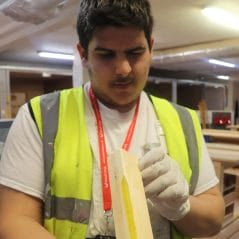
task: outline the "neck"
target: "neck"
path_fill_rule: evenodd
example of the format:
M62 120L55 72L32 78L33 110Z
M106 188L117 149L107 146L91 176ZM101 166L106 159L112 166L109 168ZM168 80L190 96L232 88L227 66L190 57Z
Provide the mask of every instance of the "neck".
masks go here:
M106 101L106 100L101 97L97 95L96 96L96 97L102 104L111 109L113 109L119 111L121 113L125 113L129 111L134 108L134 107L137 103L138 102L138 98L131 102L127 104L122 105L118 104L115 104L111 102Z

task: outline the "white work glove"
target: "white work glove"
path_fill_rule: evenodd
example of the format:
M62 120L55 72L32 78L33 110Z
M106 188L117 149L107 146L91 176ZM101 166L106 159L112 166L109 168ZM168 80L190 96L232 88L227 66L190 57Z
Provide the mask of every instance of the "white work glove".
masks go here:
M187 182L180 170L178 163L166 154L161 147L155 147L148 152L140 159L139 166L142 176L146 197L151 200L151 201L158 210L161 215L169 220L179 220L183 218L190 210L189 193L189 187Z

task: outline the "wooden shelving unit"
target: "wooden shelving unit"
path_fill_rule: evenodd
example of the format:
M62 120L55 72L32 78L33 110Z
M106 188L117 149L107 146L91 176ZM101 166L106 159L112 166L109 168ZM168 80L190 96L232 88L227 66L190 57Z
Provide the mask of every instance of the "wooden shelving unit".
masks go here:
M239 199L239 131L224 130L208 129L204 129L203 133L207 141L207 146L215 168L216 173L219 179L219 186L222 193L224 197L225 205L225 216L223 226L221 232L216 236L209 238L214 239L234 239L239 238L239 209L238 205Z

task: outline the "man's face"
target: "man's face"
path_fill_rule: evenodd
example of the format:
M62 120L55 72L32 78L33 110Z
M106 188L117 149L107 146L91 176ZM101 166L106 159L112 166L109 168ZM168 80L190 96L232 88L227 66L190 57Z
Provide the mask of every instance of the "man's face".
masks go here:
M90 72L92 88L96 96L105 104L109 107L114 108L120 111L126 111L132 108L137 100L146 83L148 75L151 59L151 51L145 36L144 31L134 27L114 27L110 26L96 29L90 42L87 53L78 44L78 48L82 57L86 58L86 64Z

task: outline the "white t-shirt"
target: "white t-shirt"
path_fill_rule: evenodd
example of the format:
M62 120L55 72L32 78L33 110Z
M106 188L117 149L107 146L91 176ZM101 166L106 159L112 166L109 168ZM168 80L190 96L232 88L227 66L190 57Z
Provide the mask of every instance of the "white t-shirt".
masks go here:
M0 183L11 188L21 191L25 193L44 200L44 170L43 163L42 142L35 124L28 110L27 103L21 107L8 135L0 164ZM93 180L93 194L90 219L88 227L87 237L93 237L99 234L115 235L112 218L107 228L106 222L103 216L104 214L102 199L100 172L98 146L95 118L88 95L89 83L85 87L85 110L86 122L90 140L91 147L94 155ZM143 156L149 145L154 146L162 144L167 152L163 131L155 115L153 107L146 94L141 92L139 111L134 133L129 151L139 159ZM134 113L134 109L126 113L120 113L99 103L106 141L106 146L108 155L121 147L124 141L131 120ZM202 163L198 181L194 194L196 195L201 193L216 185L218 181L204 141L203 140L202 155ZM160 231L162 237L162 230L159 221L163 220L158 214L151 215L152 228L156 232ZM149 209L150 213L155 213L155 210L150 210L150 204ZM166 235L168 229L164 229ZM156 234L153 237L159 238Z

